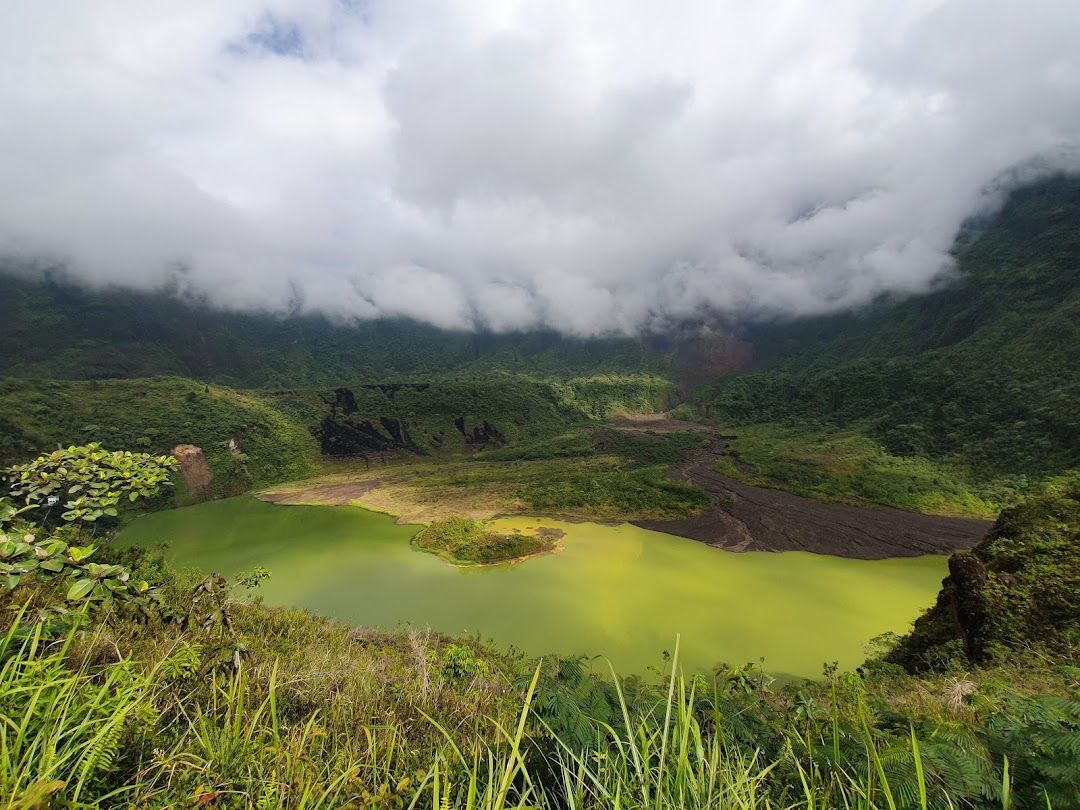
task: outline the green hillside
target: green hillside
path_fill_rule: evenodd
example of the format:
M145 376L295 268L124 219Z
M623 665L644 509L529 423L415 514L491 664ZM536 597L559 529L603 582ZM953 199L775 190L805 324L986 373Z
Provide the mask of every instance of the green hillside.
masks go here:
M400 318L338 325L323 318L226 312L163 291L148 293L116 288L93 291L75 285L59 274L32 279L0 264L0 376L83 379L179 376L243 388L284 388L330 386L366 381L426 380L503 371L547 378L566 378L604 373L663 374L670 370L677 348L664 339L642 340L627 338L580 340L543 332L503 335L446 331Z
M1037 496L1002 512L991 532L973 550L954 553L937 603L916 622L914 629L890 654L889 658L911 670L943 669L961 662L967 665L1006 661L1017 656L1038 655L1050 660L1074 660L1080 645L1080 477L1072 476L1050 485Z
M922 460L950 481L959 481L984 498L1004 504L1034 481L1080 466L1080 266L1080 178L1057 177L1014 192L1001 212L980 233L959 240L957 277L943 290L899 303L881 303L859 314L758 328L751 334L762 365L755 371L729 377L694 391L692 408L726 426L773 425L772 434L733 448L751 458L771 451L770 476L783 483L813 487L812 478L830 479L829 455L777 458L775 431L781 428L790 435L869 439L873 465L896 466L895 459ZM911 476L895 484L902 489Z
M662 337L582 341L541 333L502 335L453 333L402 320L335 325L322 319L219 312L164 292L88 291L57 278L33 280L5 274L0 305L0 375L7 376L0 408L0 458L12 459L58 442L102 441L115 446L151 446L160 452L183 440L207 447L212 465L234 467L219 448L235 437L251 461L243 479L260 483L305 473L317 457L404 448L424 455L470 452L558 434L569 424L600 419L615 410L650 411L683 402L679 414L712 422L736 434L723 473L813 497L950 514L992 516L1044 479L1080 465L1080 261L1080 178L1056 177L1014 192L1001 212L958 238L956 276L934 293L900 302L884 301L859 313L780 324L758 325L746 331L757 358L756 370L687 388L741 362L728 342ZM338 387L349 390L357 411L333 405ZM175 378L128 386L113 380L160 376ZM85 381L51 387L30 378ZM422 393L414 385L440 383Z
M268 609L240 597L266 570L226 579L169 570L161 556L107 545L112 525L36 526L0 497L0 608L12 618L0 639L0 689L10 704L6 756L0 759L0 796L13 806L402 807L658 807L1073 808L1080 793L1080 603L1077 599L1080 439L1080 180L1058 178L1018 192L978 237L961 241L957 282L933 294L847 316L754 330L760 367L695 389L679 411L735 432L720 472L828 500L985 515L1011 503L975 550L955 554L938 600L905 638L880 637L858 673L826 666L821 681L776 685L753 665L719 664L708 679L681 677L676 646L670 679L598 676L585 659L548 655L539 663L465 639L339 626L303 612ZM696 433L619 433L598 428L614 412L657 410L676 399L679 350L622 341L581 343L529 336L474 340L400 323L347 329L309 322L217 315L163 297L97 296L54 285L14 282L1 325L0 460L5 466L64 443L163 453L180 442L202 446L215 479L209 497L328 471L335 457L412 460L396 469L439 498L502 488L534 510L585 516L661 507L686 514L703 493L663 478L663 469L691 457L703 441Z
M406 454L434 460L459 456L545 458L566 455L550 438L568 433L576 455L589 454L592 444L582 431L613 411L655 411L671 389L665 380L651 377L603 376L548 382L503 373L467 380L412 384L368 384L332 389L238 390L183 378L71 381L0 378L0 462L16 462L56 447L98 441L111 448L124 447L165 454L178 444L193 444L203 449L215 483L203 497L237 494L255 487L313 476L328 458L345 457L384 461Z

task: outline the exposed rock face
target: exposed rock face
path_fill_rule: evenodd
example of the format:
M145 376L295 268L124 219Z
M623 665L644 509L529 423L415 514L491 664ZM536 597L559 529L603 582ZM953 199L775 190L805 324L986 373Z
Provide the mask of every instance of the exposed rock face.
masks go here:
M753 360L753 346L719 325L702 326L692 338L679 346L675 363L675 372L680 383L688 389L749 368Z
M986 566L971 551L960 551L949 558L949 576L943 583L943 588L946 593L955 630L963 643L965 652L970 660L976 660L982 651L984 642L983 631L987 616L987 608L984 590L988 579Z
M428 448L440 448L449 431L452 411L430 412L427 422L398 416L378 415L380 407L389 407L385 404L373 406L369 398L361 407L353 390L340 386L325 400L331 411L319 424L309 429L320 445L323 455L341 457L355 456L366 458L369 454L399 451L407 451L421 455L428 454ZM485 420L470 424L465 416L458 416L451 421L462 437L465 447L475 449L498 448L506 445L508 439L496 426ZM361 385L365 391L380 391L389 401L402 391L421 394L429 389L429 384L402 384ZM417 431L434 427L434 434L421 436ZM439 429L440 420L446 420L446 430ZM407 405L403 410L407 414L411 407Z
M1080 646L1080 479L1003 511L989 534L970 551L961 551L950 557L949 570L935 605L916 621L913 630L886 658L913 671L938 668L960 651L975 665L992 659L1004 650L1019 648L1066 656L1073 661Z
M459 416L453 422L464 438L467 445L475 445L495 447L503 447L507 442L505 436L494 426L484 419L482 425L472 427L471 431L467 429L465 417Z
M180 472L188 489L193 495L199 492L211 483L213 477L202 448L189 444L184 444L174 447L169 453L178 460L180 465Z
M380 418L379 422L390 435L386 436L377 429L371 420L358 421L338 417L328 416L317 426L311 428L312 434L320 444L322 453L329 456L364 456L368 454L403 449L418 453L424 452L413 441L403 421L390 418Z

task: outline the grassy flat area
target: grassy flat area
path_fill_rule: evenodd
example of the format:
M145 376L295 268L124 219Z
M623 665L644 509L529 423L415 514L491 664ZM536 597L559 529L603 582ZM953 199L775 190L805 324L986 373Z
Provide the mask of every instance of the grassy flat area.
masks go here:
M417 460L415 456L391 455L385 463L371 464L357 460L322 462L323 476L274 487L263 492L265 498L283 502L313 504L353 504L395 515L409 521L429 523L457 515L480 521L498 514L545 514L579 518L620 520L683 517L709 505L708 495L697 488L667 479L665 470L695 455L708 438L697 433L635 434L606 429L575 431L548 439L455 458Z
M902 457L889 454L878 442L856 431L771 424L744 425L732 431L736 436L728 442L731 455L718 460L715 468L718 472L753 485L780 489L818 500L864 506L884 504L907 510L946 516L992 518L1012 496L1001 487L979 486L970 482L970 470L962 464L916 457Z
M700 490L668 479L664 472L696 454L711 439L706 435L684 431L669 434L602 429L573 432L549 439L451 459L418 459L410 455L389 456L384 463L323 460L319 477L268 489L264 495L304 504L352 504L399 516L410 522L432 523L457 515L480 521L501 514L545 514L599 520L662 519L684 517L708 505L708 497ZM752 485L778 489L818 500L862 506L887 506L943 516L991 518L1017 495L1002 486L972 483L971 471L962 463L892 455L853 425L850 429L773 424L738 426L728 444L731 454L716 461L716 471Z
M666 479L663 465L640 466L621 457L606 455L580 458L454 463L413 463L365 469L353 466L330 475L269 489L263 495L285 496L289 503L351 503L418 522L431 522L457 515L483 520L497 514L530 513L594 519L627 519L679 517L708 505L707 495L695 488ZM328 501L322 494L333 487L338 497ZM351 483L359 485L352 494L343 485ZM378 480L374 489L362 485Z

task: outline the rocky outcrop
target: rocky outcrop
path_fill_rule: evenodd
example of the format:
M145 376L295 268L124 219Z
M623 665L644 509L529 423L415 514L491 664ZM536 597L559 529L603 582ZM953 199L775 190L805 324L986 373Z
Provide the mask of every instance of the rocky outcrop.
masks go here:
M181 444L173 448L169 453L179 461L179 470L187 488L192 495L197 495L212 482L213 476L202 448L189 444Z
M473 426L471 430L467 427L465 417L459 416L454 421L455 426L462 435L467 446L500 447L504 446L507 442L506 438L495 426L490 424L487 420L483 420L481 425Z
M453 417L444 397L434 395L434 404L418 403L418 396L430 389L430 384L408 384L361 385L358 390L365 392L378 391L381 397L359 396L351 389L342 386L324 399L331 412L310 430L325 456L366 458L371 455L402 451L423 455L442 448L454 428L462 435L461 449L479 450L500 448L508 444L508 438L498 427L484 419L468 419L465 415ZM402 392L408 392L407 402L392 406L387 403Z
M984 629L988 611L984 593L988 578L986 566L970 551L960 551L950 557L949 566L948 588L950 592L947 599L954 628L962 642L968 659L974 660L979 657L984 641Z
M916 621L912 631L886 658L912 671L941 668L961 654L971 663L980 664L1018 648L1074 658L1080 645L1080 480L1060 491L1048 493L1003 511L987 536L970 551L957 552L949 560L949 573L934 605Z

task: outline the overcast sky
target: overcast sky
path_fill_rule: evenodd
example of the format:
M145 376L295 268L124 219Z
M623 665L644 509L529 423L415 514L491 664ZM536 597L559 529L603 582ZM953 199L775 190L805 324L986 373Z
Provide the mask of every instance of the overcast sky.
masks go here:
M1076 169L1080 114L1080 3L1075 0L829 0L289 0L4 0L0 5L0 254L66 264L80 279L153 288L172 276L226 307L323 312L342 317L411 316L440 326L513 330L547 326L582 335L640 330L694 317L821 313L862 304L884 291L919 292L951 269L946 253L963 218L987 203L980 192L1008 168L1031 163Z

